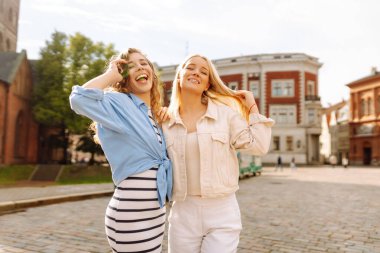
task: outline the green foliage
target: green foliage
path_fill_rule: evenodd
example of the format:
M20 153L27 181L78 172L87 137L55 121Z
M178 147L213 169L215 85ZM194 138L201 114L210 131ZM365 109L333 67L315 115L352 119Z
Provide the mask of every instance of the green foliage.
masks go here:
M63 147L64 152L63 163L66 163L68 158L67 151L69 133L83 134L87 132L90 124L90 120L76 114L71 110L68 98L73 85L80 85L104 72L105 66L109 58L117 53L114 48L113 44L105 45L100 42L95 43L89 38L79 33L69 36L56 30L52 35L50 41L46 41L45 47L41 49L40 54L41 58L37 63L36 69L37 75L37 80L35 80L33 102L33 113L37 122L49 127L60 127L60 131L59 142L55 143L51 148Z
M90 123L89 119L76 115L70 108L68 98L73 85L80 85L104 72L106 64L109 58L117 53L114 48L113 44L105 45L100 42L95 43L89 38L79 33L69 36L56 30L52 35L50 41L46 41L45 47L41 49L40 53L41 57L37 64L37 78L34 92L33 109L34 115L37 121L48 126L59 126L69 130L70 133L85 133Z

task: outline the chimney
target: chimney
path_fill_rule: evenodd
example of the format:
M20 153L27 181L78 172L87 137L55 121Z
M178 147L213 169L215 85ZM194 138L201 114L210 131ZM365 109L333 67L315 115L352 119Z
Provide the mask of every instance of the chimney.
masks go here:
M378 73L377 68L378 67L373 66L371 69L371 75L376 75Z

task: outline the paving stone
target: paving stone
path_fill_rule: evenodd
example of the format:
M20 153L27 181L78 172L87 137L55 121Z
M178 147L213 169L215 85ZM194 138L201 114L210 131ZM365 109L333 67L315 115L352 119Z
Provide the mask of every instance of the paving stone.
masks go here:
M372 253L380 252L380 203L377 198L380 194L380 170L362 168L345 170L337 169L320 168L299 168L295 173L287 170L280 172L274 172L273 168L266 168L261 176L240 180L240 189L237 195L241 211L243 226L238 252L243 253L254 252L287 253L292 252L319 253L323 252ZM104 213L110 197L101 198L30 208L23 211L0 216L0 253L5 252L28 253L32 252L65 253L75 252L110 253L110 249L107 242L104 231ZM166 234L162 251L167 253L167 236Z

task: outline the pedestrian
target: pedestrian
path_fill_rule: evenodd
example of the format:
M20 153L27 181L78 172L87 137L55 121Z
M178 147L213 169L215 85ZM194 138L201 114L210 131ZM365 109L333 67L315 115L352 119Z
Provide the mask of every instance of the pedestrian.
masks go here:
M335 167L337 163L337 159L335 155L331 155L329 158L329 161L333 169L334 167L335 169Z
M173 202L169 217L169 253L191 253L236 252L242 227L239 208L235 194L238 189L239 171L238 158L235 151L240 151L256 155L262 155L267 153L270 145L272 120L260 115L252 93L248 91L233 91L223 84L213 64L208 58L198 55L191 55L178 68L174 79L171 100L169 108L170 121L164 123L163 127L169 156L173 163Z
M348 166L348 162L349 164L348 159L345 155L342 159L342 164L344 168L347 168Z
M160 103L159 86L159 81L153 65L138 49L131 48L111 60L107 69L104 73L80 86L74 86L70 98L71 108L77 113L85 116L96 122L96 131L99 142L109 162L112 172L112 177L116 188L106 210L105 221L105 229L109 244L114 252L161 252L165 226L166 211L165 206L166 198L171 199L172 175L172 168L166 152L166 145L162 131L157 121L163 113Z
M295 161L295 159L293 156L290 163L290 167L293 171L297 169Z
M276 165L275 170L276 171L279 169L281 169L282 172L283 170L282 160L281 156L278 156Z

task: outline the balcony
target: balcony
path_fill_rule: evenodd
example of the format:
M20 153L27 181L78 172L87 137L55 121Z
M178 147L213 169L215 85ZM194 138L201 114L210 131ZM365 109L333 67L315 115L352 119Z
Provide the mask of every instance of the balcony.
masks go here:
M305 101L320 101L320 97L316 95L309 95L305 96Z

